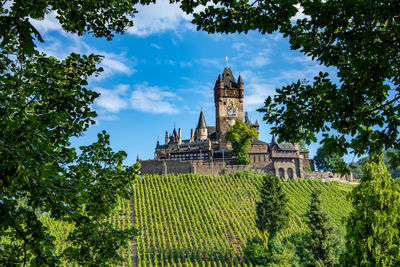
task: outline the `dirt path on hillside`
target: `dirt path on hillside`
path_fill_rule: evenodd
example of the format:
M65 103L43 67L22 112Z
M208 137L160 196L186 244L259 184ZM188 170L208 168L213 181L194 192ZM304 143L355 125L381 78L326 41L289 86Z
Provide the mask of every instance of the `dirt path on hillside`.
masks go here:
M137 242L136 237L131 240L131 258L132 266L135 267L137 266L137 249L136 251ZM133 197L132 196L129 203L130 217L130 223L131 227L135 227L135 214Z

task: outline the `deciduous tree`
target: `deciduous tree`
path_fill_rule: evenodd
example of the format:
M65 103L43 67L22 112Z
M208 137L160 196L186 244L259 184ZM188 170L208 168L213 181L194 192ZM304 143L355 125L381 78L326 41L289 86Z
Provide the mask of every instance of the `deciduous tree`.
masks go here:
M346 168L346 164L343 159L343 158L336 154L330 155L327 154L321 146L317 151L316 155L314 158L314 162L318 170L323 171L337 172L339 170Z
M79 151L72 147L69 141L70 137L79 137L93 123L96 114L90 108L98 94L86 88L88 76L99 74L103 70L95 66L101 61L101 56L72 54L62 61L38 52L34 43L45 41L31 23L34 18L40 20L51 11L56 11L58 20L65 31L80 34L90 33L97 37L112 39L114 33L122 33L126 27L132 25L128 18L136 13L134 6L139 1L123 0L87 1L7 0L0 4L0 227L0 265L9 266L19 265L48 266L60 265L60 260L67 260L83 266L104 265L122 260L117 251L136 233L135 229L117 230L105 220L118 208L118 200L130 198L130 185L138 171L139 165L129 167L122 164L126 152L113 152L109 145L109 136L104 132L98 135L98 141L88 146L82 146ZM73 231L66 235L69 247L59 254L54 251L54 238L41 220L45 216L73 225Z
M244 164L246 165L250 163L250 161L248 153L248 149L251 143L251 139L257 137L257 131L253 128L249 128L242 120L237 120L236 122L226 134L226 140L231 141L232 145L233 152L235 156L235 164Z

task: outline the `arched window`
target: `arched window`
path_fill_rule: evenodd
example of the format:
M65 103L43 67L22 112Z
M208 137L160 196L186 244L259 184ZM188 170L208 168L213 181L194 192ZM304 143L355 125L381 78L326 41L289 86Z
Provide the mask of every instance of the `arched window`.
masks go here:
M292 179L293 177L293 172L292 168L288 168L287 173L288 174L288 178Z
M278 173L279 171L279 177L281 178L285 178L285 173L283 168L279 168Z

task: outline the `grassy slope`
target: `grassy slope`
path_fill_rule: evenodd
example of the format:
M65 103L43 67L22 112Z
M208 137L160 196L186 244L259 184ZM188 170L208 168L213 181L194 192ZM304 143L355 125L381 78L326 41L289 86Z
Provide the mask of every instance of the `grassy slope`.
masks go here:
M242 259L242 251L247 238L260 234L255 226L255 202L258 198L258 188L261 183L261 175L240 173L236 175L220 176L201 176L189 174L176 176L146 176L138 181L133 190L134 198L135 225L139 230L136 249L138 266L175 265L182 263L186 266L203 266L205 260L209 266L221 266L240 263ZM352 185L336 182L326 183L316 180L305 180L282 181L289 200L289 208L291 212L291 220L289 228L282 232L281 236L287 236L294 232L306 230L304 215L308 207L312 190L316 188L322 190L323 198L323 206L336 226L343 228L342 220L352 208L346 197L347 193L352 189Z

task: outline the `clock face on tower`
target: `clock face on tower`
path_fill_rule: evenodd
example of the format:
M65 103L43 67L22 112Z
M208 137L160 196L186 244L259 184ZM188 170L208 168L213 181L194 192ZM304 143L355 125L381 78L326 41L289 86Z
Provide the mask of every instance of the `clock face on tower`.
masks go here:
M234 101L230 100L228 101L227 110L227 115L230 116L236 116L236 107Z

